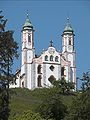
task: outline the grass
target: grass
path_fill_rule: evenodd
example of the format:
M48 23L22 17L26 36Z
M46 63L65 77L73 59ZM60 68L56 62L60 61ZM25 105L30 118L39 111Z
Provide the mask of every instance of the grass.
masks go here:
M37 108L43 101L47 96L49 89L45 88L41 89L36 89L32 91L27 89L15 88L16 89L11 89L10 92L10 115L9 120L13 120L13 117L21 115L24 111L29 110L31 110L35 112L35 108L36 110ZM66 105L70 105L73 97L73 95L61 95L62 99L62 100Z

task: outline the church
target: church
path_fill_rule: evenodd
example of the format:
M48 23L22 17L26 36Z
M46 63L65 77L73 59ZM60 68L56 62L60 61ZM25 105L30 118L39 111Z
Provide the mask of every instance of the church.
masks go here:
M67 82L72 82L76 84L76 53L74 43L74 32L70 23L69 18L67 18L67 22L65 27L62 33L62 48L61 52L57 51L54 46L52 41L50 41L50 44L47 50L43 50L41 54L42 55L37 56L35 53L34 40L34 31L33 26L29 18L28 13L24 24L22 28L22 34L21 38L22 42L21 63L21 68L18 70L16 72L17 79L15 84L11 84L10 87L16 88L15 87L27 88L32 90L36 88L48 87L52 86L52 83L55 79L56 81L62 79L63 76Z

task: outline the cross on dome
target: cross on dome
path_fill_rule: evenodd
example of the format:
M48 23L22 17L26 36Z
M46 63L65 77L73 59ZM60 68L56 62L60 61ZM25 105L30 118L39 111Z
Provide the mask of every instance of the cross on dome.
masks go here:
M50 47L54 46L53 45L53 41L51 39L50 43Z

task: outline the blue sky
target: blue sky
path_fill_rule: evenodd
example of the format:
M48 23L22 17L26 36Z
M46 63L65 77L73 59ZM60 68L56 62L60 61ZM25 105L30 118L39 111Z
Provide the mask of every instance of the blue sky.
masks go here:
M37 0L28 0L24 1L18 0L14 1L14 0L11 1L7 0L1 0L0 3L0 9L4 11L3 12L2 14L8 19L6 30L14 30L14 38L19 44L19 53L21 53L21 33L22 27L25 21L26 17L26 12L28 9L29 16L32 23L34 27L35 31L35 35L34 39L35 43L36 53L39 54L41 53L43 49L47 49L49 45L49 41L52 39L55 47L58 51L61 50L61 42L62 40L61 35L64 29L67 19L66 19L69 15L71 25L72 25L75 35L75 40L76 58L77 72L77 76L81 77L82 73L89 70L90 68L90 1L88 0L82 0L84 1L78 0L80 1L76 0L59 0L45 0L41 1ZM14 63L13 71L14 71L18 68L20 68L21 60L21 58L18 59L20 60L15 60Z

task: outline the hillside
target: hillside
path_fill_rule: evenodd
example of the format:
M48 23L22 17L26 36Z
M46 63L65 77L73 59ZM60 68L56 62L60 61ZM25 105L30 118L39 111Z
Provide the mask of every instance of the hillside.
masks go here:
M35 112L35 111L46 97L47 97L48 91L50 91L50 89L42 88L44 89L36 89L32 91L31 90L18 88L19 89L11 89L10 92L10 115L9 120L13 120L13 117L21 115L24 111L29 110L31 110ZM73 97L75 96L71 95L61 95L62 100L66 105L70 105L71 102Z

